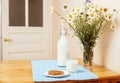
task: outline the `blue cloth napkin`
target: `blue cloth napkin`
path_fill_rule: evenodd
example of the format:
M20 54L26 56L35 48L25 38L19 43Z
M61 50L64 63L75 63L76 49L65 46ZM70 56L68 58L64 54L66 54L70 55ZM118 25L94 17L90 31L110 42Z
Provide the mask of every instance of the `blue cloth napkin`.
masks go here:
M78 67L78 71L75 73L70 73L70 75L64 77L60 77L56 78L45 76L44 73L45 72L52 69L66 70L66 67L61 67L57 66L57 61L55 60L32 60L31 62L32 66L33 80L37 82L45 81L44 82L58 81L73 80L82 80L97 79L98 77L98 76L91 72L87 70L81 66Z

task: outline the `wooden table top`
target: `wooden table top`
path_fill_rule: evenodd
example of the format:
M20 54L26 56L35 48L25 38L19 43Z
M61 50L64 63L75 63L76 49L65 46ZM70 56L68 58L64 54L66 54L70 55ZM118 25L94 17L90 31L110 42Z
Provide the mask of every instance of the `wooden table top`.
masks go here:
M33 82L32 71L32 66L30 60L13 60L9 61L0 61L0 83L35 83ZM99 79L104 79L109 78L120 77L120 74L116 73L105 68L101 66L94 65L94 68L90 71L96 74L97 76L98 74ZM79 59L79 64L81 63Z

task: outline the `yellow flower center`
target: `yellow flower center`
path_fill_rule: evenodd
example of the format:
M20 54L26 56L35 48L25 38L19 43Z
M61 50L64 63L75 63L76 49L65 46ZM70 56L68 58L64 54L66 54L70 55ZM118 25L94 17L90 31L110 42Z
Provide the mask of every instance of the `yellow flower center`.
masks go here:
M109 10L106 8L104 8L104 12L107 12Z
M67 9L67 5L64 5L64 9Z
M104 9L100 8L100 12L101 11Z
M78 14L74 13L74 17L75 16Z
M72 24L70 25L73 27L76 25Z
M68 22L71 22L72 20L73 19L68 19Z
M94 17L94 14L92 13L89 15L92 17Z
M72 15L70 13L69 18L72 18Z
M99 10L95 10L97 14L99 11Z
M79 12L80 10L81 9L77 9L75 10Z
M109 19L113 18L111 17L113 16L109 16Z
M95 6L91 6L91 8L95 8Z

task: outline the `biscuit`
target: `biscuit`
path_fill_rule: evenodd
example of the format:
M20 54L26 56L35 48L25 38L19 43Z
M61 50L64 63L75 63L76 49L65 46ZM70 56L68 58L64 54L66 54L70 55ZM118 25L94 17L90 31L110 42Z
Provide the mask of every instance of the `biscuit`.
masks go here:
M64 75L64 72L60 70L51 70L47 72L49 73L47 74L52 75Z

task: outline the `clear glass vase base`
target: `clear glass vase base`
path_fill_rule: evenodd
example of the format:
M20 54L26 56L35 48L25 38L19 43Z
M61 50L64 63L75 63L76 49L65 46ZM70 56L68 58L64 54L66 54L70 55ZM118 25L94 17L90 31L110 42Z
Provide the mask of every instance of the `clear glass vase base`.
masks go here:
M93 65L89 66L91 65L84 65L84 68L88 70L91 70L93 67Z

